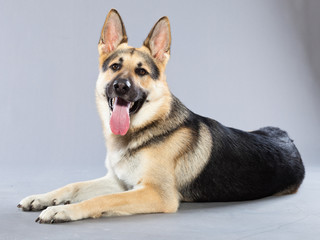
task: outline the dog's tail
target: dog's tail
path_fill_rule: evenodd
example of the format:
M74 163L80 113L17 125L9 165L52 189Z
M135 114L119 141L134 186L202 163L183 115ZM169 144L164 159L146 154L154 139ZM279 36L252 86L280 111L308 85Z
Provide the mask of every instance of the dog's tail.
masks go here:
M296 159L300 161L302 161L300 154L298 150L293 142L294 142L289 136L287 132L276 127L272 127L268 126L269 127L263 127L256 131L251 132L254 133L272 138L272 139L276 140L277 143L289 153L291 157Z
M305 171L301 156L293 141L289 136L287 132L275 127L265 127L255 131L251 132L253 133L269 137L279 146L283 149L286 154L285 158L286 158L290 166L291 172L294 177L295 181L289 188L277 194L278 195L292 193L296 192L303 180L305 175Z
M281 129L276 127L272 127L268 126L269 127L264 127L259 129L259 130L251 132L254 133L266 136L273 138L276 138L284 142L291 143L293 142L293 140L289 138L288 133L285 131L281 130Z

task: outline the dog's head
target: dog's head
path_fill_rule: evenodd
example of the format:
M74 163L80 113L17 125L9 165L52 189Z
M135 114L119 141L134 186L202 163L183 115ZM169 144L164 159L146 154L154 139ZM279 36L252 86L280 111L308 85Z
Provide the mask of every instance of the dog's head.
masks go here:
M121 18L117 11L112 9L107 16L102 30L100 40L98 46L99 54L100 72L96 87L96 93L98 109L103 122L107 125L106 128L111 130L112 133L118 135L125 135L129 130L140 128L156 119L168 111L170 99L171 95L167 85L164 73L166 64L169 59L171 38L169 21L167 17L161 18L154 26L140 48L134 48L127 45L128 40L125 28Z

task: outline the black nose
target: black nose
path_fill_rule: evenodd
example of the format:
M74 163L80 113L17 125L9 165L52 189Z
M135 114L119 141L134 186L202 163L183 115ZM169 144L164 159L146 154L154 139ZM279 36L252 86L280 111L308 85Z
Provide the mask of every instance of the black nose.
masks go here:
M118 79L114 81L113 85L114 91L115 89L116 94L121 95L123 95L127 93L130 89L131 85L129 81L130 80L124 79Z

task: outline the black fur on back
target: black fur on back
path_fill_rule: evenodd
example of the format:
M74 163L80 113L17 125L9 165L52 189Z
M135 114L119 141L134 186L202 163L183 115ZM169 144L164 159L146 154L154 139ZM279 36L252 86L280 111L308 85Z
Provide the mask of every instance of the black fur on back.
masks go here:
M201 122L208 126L213 141L210 159L199 176L180 190L183 199L198 201L236 201L257 199L276 194L293 186L299 187L303 180L305 174L303 164L299 152L286 132L278 128L272 127L265 127L253 132L248 132L226 127L214 120L200 116L191 112L185 122L188 122L188 127L195 126L195 131ZM173 101L180 101L176 99Z

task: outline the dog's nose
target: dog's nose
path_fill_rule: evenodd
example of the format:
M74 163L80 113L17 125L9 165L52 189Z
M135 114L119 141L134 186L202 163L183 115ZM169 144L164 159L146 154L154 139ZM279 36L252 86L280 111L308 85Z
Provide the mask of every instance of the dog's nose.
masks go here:
M129 81L130 80L124 79L118 79L114 81L113 85L114 91L115 89L116 94L121 95L123 95L127 93L130 89L131 85Z

